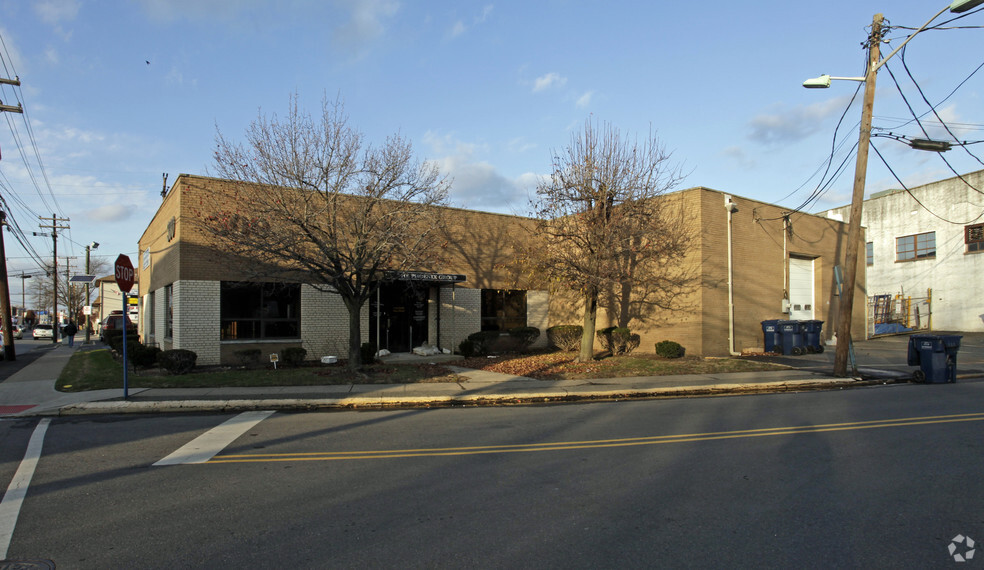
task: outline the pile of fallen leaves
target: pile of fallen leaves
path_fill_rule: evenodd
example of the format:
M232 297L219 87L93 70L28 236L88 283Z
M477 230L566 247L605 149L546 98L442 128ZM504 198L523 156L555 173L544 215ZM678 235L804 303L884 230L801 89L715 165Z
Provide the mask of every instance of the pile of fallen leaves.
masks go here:
M544 380L581 379L692 374L712 374L777 369L777 365L752 359L734 358L708 358L689 356L678 358L665 358L652 354L635 354L612 356L602 353L594 361L583 363L577 361L578 352L547 351L538 353L510 354L488 357L475 357L454 361L452 365Z
M577 352L547 352L543 353L506 355L491 357L474 357L452 362L454 366L460 366L466 368L486 370L494 372L540 379L574 378L583 377L604 377L606 369L611 370L616 366L616 361L611 359L596 360L588 363L577 362Z

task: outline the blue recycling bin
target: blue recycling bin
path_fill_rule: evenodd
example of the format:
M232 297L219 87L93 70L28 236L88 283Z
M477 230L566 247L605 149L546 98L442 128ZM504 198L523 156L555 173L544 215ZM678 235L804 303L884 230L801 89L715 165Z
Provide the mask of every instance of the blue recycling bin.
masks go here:
M764 351L767 353L777 353L782 351L782 336L779 327L780 320L765 320L761 322L764 338Z
M781 336L781 347L783 355L802 355L805 351L801 329L800 321L779 321L778 326Z
M907 353L907 361L909 366L917 366L921 368L913 373L917 382L936 383L952 383L956 381L956 366L961 336L955 335L910 335Z
M822 326L825 321L815 320L806 320L800 321L804 347L808 352L815 353L821 353L825 350L822 341Z

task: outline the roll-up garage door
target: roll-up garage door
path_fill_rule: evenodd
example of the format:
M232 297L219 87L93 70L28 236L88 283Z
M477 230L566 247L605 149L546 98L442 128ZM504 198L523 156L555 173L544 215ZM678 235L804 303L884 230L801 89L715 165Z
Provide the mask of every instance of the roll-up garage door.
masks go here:
M789 261L790 295L790 320L809 320L814 319L814 259L791 257Z

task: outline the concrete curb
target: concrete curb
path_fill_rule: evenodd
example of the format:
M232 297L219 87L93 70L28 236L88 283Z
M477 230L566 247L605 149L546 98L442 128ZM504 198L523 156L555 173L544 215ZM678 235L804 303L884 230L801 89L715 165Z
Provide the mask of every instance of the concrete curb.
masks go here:
M77 403L37 412L33 415L68 416L98 414L164 413L193 412L231 412L256 410L303 411L341 409L416 408L436 407L527 404L531 403L686 397L834 389L888 383L884 380L863 380L851 378L829 378L825 379L791 380L761 383L718 384L701 386L596 390L555 389L550 391L489 394L471 394L428 396L371 396L312 399L251 399L152 401L108 401ZM32 415L29 410L23 415Z

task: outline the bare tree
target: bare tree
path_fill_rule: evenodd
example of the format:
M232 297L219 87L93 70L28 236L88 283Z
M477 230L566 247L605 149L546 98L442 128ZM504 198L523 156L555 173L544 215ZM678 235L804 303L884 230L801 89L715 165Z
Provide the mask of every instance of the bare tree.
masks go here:
M199 220L203 232L222 246L222 250L249 259L248 270L252 278L308 283L320 290L338 294L349 312L349 367L360 368L361 309L378 288L384 270L429 269L442 248L433 246L439 235L441 207L447 205L450 182L433 163L420 163L415 159L410 142L398 135L391 136L380 146L367 145L362 134L349 125L341 102L323 99L320 117L299 110L297 95L293 95L286 116L258 117L245 132L245 143L233 142L218 132L214 161L219 175L236 183L233 199L222 212L203 212Z
M671 156L653 132L641 143L622 137L617 129L606 123L600 128L587 120L582 131L572 134L570 146L553 158L553 174L540 184L532 206L537 222L536 248L531 256L539 270L582 295L584 302L583 333L578 361L592 361L596 321L600 293L612 289L627 292L636 284L656 285L687 251L691 233L682 209L672 206L664 196L684 179L678 167L670 164ZM623 306L628 307L630 302L623 297Z
M82 272L84 268L66 272L65 268L60 265L59 269L58 290L58 297L59 305L67 308L67 313L71 319L79 321L84 306L88 305L95 291L90 289L90 300L85 299L85 285L69 281L73 273ZM52 264L45 264L40 271L35 273L35 278L31 280L31 293L37 306L46 310L51 309L54 298L53 291ZM96 275L106 273L111 270L111 264L104 258L91 258L90 263L90 273Z

